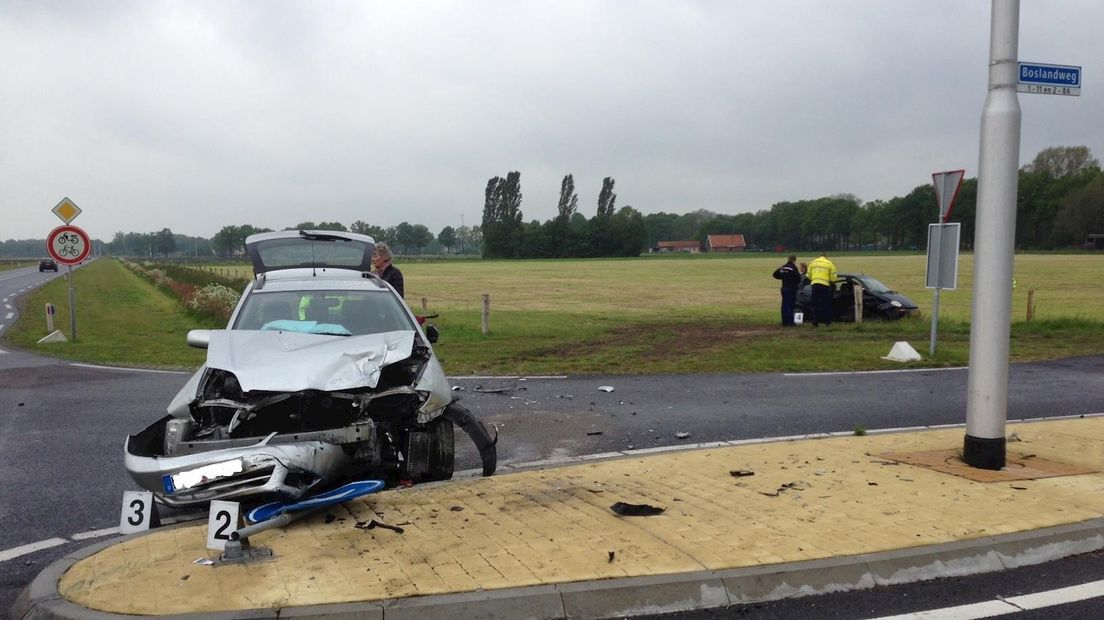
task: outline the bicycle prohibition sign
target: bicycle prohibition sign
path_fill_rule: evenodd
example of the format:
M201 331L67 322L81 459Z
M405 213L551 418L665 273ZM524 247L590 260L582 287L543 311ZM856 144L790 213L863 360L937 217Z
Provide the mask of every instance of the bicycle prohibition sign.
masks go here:
M88 235L79 227L68 225L64 225L56 228L50 232L47 238L47 250L51 257L61 264L72 266L80 263L90 255L91 245Z

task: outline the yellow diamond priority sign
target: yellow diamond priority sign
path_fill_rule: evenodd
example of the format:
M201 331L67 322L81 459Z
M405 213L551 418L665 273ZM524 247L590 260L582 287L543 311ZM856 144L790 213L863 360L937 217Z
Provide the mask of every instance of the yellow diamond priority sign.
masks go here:
M82 213L81 209L66 196L51 210L55 215L65 223L68 224L74 220L78 216Z

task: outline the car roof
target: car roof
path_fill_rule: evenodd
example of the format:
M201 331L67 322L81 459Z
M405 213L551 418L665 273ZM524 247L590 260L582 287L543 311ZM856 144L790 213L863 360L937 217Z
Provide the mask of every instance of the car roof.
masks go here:
M387 291L388 289L381 279L372 274L355 270L335 268L290 268L269 272L258 278L254 291L342 290L375 291Z
M280 270L307 268L334 268L367 272L371 267L371 259L375 244L374 239L367 235L340 231L292 230L249 235L246 240L246 250L252 262L255 276Z

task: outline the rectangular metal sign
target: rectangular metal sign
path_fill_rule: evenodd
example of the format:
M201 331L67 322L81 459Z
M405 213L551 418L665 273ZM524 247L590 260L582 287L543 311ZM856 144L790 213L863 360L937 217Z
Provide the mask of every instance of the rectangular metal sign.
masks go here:
M1081 87L1081 67L1038 63L1019 62L1017 92L1040 94L1049 94L1079 96Z
M952 290L956 289L961 223L948 223L946 224L929 224L928 237L926 288L934 288Z

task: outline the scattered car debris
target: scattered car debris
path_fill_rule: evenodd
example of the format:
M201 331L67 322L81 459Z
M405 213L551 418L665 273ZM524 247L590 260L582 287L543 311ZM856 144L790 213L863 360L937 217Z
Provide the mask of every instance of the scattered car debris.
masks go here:
M753 476L754 472L750 470L730 470L730 475L734 477L740 477Z
M608 563L612 563L614 561L615 555L615 551L613 550L609 550L608 553Z
M603 385L605 386L600 386L597 388L599 392L600 391L609 393L613 392L615 388L613 386Z
M615 502L609 509L620 516L653 516L661 514L667 509L664 507L659 507L647 504L630 504L622 502Z
M1013 432L1008 435L1007 440L1009 442L1019 442L1023 440L1020 437L1017 432Z
M208 566L214 565L215 561L211 559L205 557L201 557L194 560L193 564Z
M685 439L690 437L692 433L686 432L677 432L675 435L676 438L681 439Z
M1028 487L1012 485L1010 485L1010 488L1016 490L1028 490Z
M473 388L474 392L493 394L505 393L514 391L516 388L512 386L508 387L492 388L485 388L480 385L478 385Z
M588 436L596 436L601 435L605 432L603 431L589 431L585 434Z
M458 512L462 511L465 509L461 506L451 506L449 511Z
M386 524L373 519L368 522L361 521L356 523L354 527L358 529L367 530L375 529L377 527L390 530L400 534L404 533L404 528L394 525Z
M770 492L759 491L760 494L770 497L777 497L782 493L789 490L794 490L799 491L808 489L811 485L803 480L796 481L785 483L779 487L776 491Z
M463 391L466 389L462 386L458 385L452 387L452 391Z

